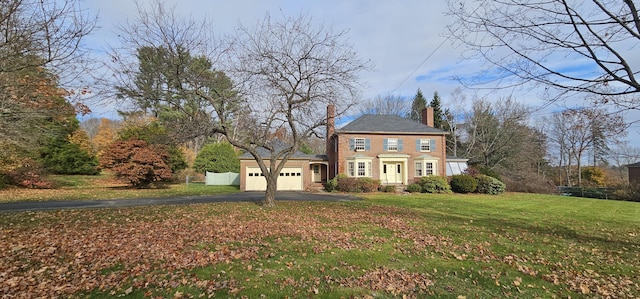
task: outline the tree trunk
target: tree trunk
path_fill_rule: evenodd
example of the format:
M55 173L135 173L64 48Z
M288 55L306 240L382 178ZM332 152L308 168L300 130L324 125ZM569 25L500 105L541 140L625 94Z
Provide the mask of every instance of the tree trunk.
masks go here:
M269 173L269 177L265 176L265 179L267 179L267 183L264 200L263 201L263 205L266 207L275 207L275 198L277 187L277 182L278 176L273 177L273 175Z

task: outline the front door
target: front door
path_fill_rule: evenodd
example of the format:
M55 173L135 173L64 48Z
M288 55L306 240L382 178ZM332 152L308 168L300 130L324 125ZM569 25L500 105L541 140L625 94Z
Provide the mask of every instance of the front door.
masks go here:
M402 173L402 163L399 163L395 162L393 163L384 163L383 166L383 175L384 175L386 179L386 183L391 184L400 184L403 182Z

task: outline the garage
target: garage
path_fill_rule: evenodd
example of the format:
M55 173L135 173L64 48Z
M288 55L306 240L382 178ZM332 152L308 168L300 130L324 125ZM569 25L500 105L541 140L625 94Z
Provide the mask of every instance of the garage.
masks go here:
M278 181L278 186L277 190L294 190L298 191L303 190L303 184L302 167L284 167L281 172ZM266 181L259 167L247 167L245 176L246 182L245 191L262 191L266 190Z

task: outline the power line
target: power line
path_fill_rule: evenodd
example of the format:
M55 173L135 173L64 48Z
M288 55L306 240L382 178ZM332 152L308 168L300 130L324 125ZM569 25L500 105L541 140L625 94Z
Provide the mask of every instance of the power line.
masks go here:
M457 28L434 49L426 58L422 60L416 68L414 68L412 72L405 78L392 90L392 94L400 88L423 64L433 56L433 54L443 46L445 42L449 41L452 35L456 32L462 27L462 23L460 23ZM486 1L487 0L485 0L477 6L471 14L475 14L478 9L483 6Z

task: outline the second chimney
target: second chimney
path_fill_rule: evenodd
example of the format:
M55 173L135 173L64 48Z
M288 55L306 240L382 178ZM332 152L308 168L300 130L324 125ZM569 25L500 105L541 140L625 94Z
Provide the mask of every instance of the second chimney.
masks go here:
M427 107L423 109L421 115L421 122L426 125L430 127L434 127L434 112L433 107Z

